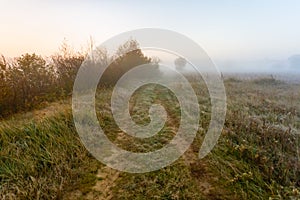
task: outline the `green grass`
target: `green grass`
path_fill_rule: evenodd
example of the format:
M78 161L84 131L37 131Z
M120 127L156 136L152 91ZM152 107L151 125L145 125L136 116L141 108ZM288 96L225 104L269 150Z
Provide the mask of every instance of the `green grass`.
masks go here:
M118 181L114 189L116 199L142 199L146 196L155 199L260 199L295 199L300 198L300 165L299 152L300 148L299 121L299 106L295 103L300 100L300 94L295 92L300 89L298 85L289 85L282 83L274 85L264 81L260 86L257 81L241 82L226 81L228 108L225 125L219 142L213 151L202 161L196 158L210 119L209 108L209 103L205 89L197 90L202 94L198 96L201 109L201 128L190 150L182 157L189 159L187 164L182 158L170 166L155 172L135 175L124 173ZM161 90L158 96L165 99L167 95L166 91ZM201 85L194 85L194 88L205 88ZM170 102L166 105L174 106Z
M225 80L228 107L225 124L219 142L208 156L201 160L197 158L199 150L209 124L210 116L210 105L209 96L204 83L193 85L197 92L201 118L199 122L199 130L195 139L189 150L178 160L171 165L157 171L143 174L131 174L121 172L109 189L113 195L113 199L300 199L300 131L300 85L291 85L271 80L241 81L231 80ZM21 116L0 122L0 197L18 199L41 199L66 198L70 195L72 199L90 199L89 194L93 189L93 184L106 180L95 176L97 171L105 168L89 154L82 145L74 128L71 114L70 105L67 103L63 105L55 105L58 109L50 115L41 115L37 113L28 116L23 120ZM165 126L155 137L144 139L139 139L126 135L119 137L120 130L114 121L110 109L110 99L111 89L100 89L96 104L100 123L109 139L122 148L135 152L149 152L160 148L171 140L179 126L180 110L176 97L168 90L162 87L152 87L151 85L136 92L130 101L130 112L134 121L139 124L149 124L148 110L151 103L162 103L169 115ZM80 195L73 195L79 191ZM31 119L34 115L39 117Z
M41 120L33 119L26 119L17 122L14 120L0 122L0 198L27 199L49 199L62 198L64 194L69 190L79 189L84 193L95 181L94 173L96 172L98 163L93 159L81 144L74 128L70 110L68 105L65 105L66 110L60 110L53 116L47 117Z

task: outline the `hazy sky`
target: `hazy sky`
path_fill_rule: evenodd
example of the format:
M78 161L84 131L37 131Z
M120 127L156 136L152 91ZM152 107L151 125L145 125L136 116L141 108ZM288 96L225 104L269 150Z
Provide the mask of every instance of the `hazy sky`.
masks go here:
M56 51L65 38L78 49L81 45L85 45L91 35L99 43L121 32L128 31L133 29L150 27L170 29L184 34L200 44L212 58L225 60L246 59L285 59L291 55L300 53L300 1L279 0L223 1L219 0L201 1L169 1L165 0L135 1L118 0L114 1L89 0L83 1L76 1L6 0L0 0L0 54L12 57L28 52L34 52L44 55L49 55Z

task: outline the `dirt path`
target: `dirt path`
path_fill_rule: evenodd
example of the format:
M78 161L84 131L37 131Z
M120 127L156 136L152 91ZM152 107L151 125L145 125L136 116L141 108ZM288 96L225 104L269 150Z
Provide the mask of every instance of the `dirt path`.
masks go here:
M87 194L85 199L90 200L108 200L112 199L113 195L112 191L111 190L115 185L115 181L118 179L120 172L106 166L105 167L98 169L97 176L96 174L97 180L96 185L92 187L90 192Z
M97 179L96 184L92 187L90 192L86 195L84 199L91 200L109 200L113 198L113 194L112 189L116 184L115 183L117 179L118 179L121 172L117 170L111 168L107 166L106 166L99 168L96 175ZM124 137L124 133L120 132L117 137L116 140L120 140Z
M113 194L112 189L116 184L115 183L117 179L118 179L121 172L117 170L111 168L107 166L106 166L99 168L96 175L97 179L96 184L92 187L90 192L86 195L85 199L90 200L109 200L113 198ZM124 135L124 133L119 133L117 139L117 140L121 140Z

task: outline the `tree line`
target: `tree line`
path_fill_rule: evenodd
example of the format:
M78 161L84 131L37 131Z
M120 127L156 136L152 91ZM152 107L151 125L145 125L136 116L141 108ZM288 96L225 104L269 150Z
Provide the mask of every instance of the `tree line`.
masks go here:
M75 52L64 42L59 53L46 58L36 54L25 54L13 59L8 59L3 56L0 59L0 117L4 117L17 112L30 110L40 105L44 102L49 102L69 97L72 93L73 84L78 70L85 59L88 51L82 52ZM96 65L104 66L111 63L104 73L99 83L99 87L108 87L113 86L122 75L135 66L147 63L152 63L152 59L144 55L137 41L130 39L120 46L115 55L109 55L107 51L103 48L94 50L96 57ZM158 66L158 63L153 63L156 67ZM123 54L129 50L129 53Z

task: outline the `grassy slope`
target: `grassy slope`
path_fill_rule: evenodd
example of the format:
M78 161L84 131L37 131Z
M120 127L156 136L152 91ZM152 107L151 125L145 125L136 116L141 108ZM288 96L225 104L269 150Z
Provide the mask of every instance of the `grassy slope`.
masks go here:
M201 119L200 123L202 128L198 131L198 136L190 148L183 157L170 166L155 172L144 174L135 174L121 173L112 189L115 199L142 199L146 197L156 199L258 199L299 197L300 178L299 145L299 114L300 108L297 103L300 99L299 92L299 85L288 85L272 80L262 80L251 82L241 82L233 80L225 82L228 96L228 111L223 132L218 144L210 155L199 161L196 156L198 152L210 118L209 111L209 101L207 93L202 85L194 85L197 89L201 111ZM160 147L155 138L149 141L145 141L149 145L132 145L140 142L128 137L123 137L121 141L114 141L122 147L132 151L144 151L145 146L152 150ZM178 113L178 108L166 90L157 89L157 97L162 99L160 103L164 102L168 111L168 105L173 121L167 122L167 127L176 127L176 116L171 114ZM111 120L112 116L108 113L104 116L109 133L119 131ZM143 112L147 112L147 107L140 107L138 96L133 103L133 119L135 119L134 106L141 116ZM139 95L145 106L146 93ZM143 121L148 122L146 118L138 117L137 123ZM168 131L164 131L165 135L168 135ZM100 106L99 110L106 109ZM117 137L111 137L112 141Z
M86 151L79 141L71 119L69 104L59 106L59 111L53 112L50 116L36 113L37 119L15 120L8 120L0 124L0 142L1 148L0 159L1 197L12 196L22 199L39 197L43 199L56 197L90 199L96 198L110 199L237 199L300 198L299 130L300 128L299 85L288 85L270 80L263 80L252 82L240 82L233 79L225 82L228 101L228 108L225 125L219 143L207 157L201 160L197 160L197 154L210 119L210 107L208 94L203 85L194 85L198 93L201 112L200 128L197 137L189 150L177 161L170 166L157 171L145 174L136 174L120 173L106 167L93 159ZM172 138L178 128L179 108L176 104L176 98L168 91L159 87L151 88L143 92L138 92L131 102L131 112L136 123L144 124L149 122L147 115L147 105L154 103L163 103L169 113L169 117L165 127L157 136L147 140L139 140L127 136L118 129L109 110L109 98L110 90L102 90L98 98L97 107L99 111L98 116L109 138L122 148L137 152L143 152L152 151L161 147ZM154 95L158 98L147 98Z
M0 184L0 198L15 199L48 199L61 198L66 191L78 188L83 192L95 182L94 174L98 167L98 163L92 158L81 144L74 129L71 115L70 104L60 103L56 103L48 108L23 115L17 115L8 120L0 122Z

